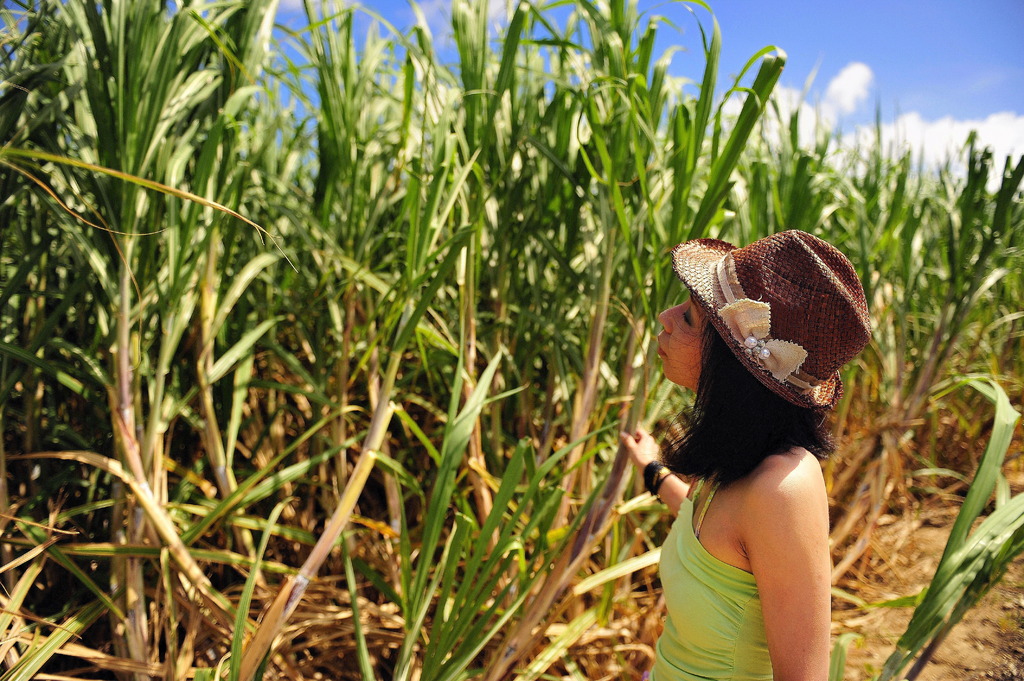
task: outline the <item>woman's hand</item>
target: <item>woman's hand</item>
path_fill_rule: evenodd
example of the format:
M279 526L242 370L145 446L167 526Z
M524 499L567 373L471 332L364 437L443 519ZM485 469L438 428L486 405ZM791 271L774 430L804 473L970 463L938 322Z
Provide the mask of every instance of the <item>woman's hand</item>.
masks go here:
M642 427L638 427L634 435L620 431L620 441L626 449L633 464L642 471L649 462L659 459L660 448L652 436Z
M643 427L638 427L634 434L620 432L620 441L627 451L632 462L641 474L646 466L651 462L659 459L660 447L651 435ZM677 513L682 502L689 492L690 484L673 473L662 481L658 490L658 496L669 508L673 513Z

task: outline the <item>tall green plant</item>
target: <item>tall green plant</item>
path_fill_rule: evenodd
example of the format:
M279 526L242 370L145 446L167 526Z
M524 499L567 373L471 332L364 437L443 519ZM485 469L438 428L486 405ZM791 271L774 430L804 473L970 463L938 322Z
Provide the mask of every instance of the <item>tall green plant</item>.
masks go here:
M1024 495L997 500L996 508L972 531L972 527L988 504L996 487L1020 414L1011 404L1002 388L996 382L973 379L964 383L982 393L996 407L990 438L929 586L920 596L906 631L897 642L896 649L888 658L878 679L884 681L897 678L915 680L952 629L1004 574L1010 565L1024 550ZM906 676L901 673L916 656L917 660Z

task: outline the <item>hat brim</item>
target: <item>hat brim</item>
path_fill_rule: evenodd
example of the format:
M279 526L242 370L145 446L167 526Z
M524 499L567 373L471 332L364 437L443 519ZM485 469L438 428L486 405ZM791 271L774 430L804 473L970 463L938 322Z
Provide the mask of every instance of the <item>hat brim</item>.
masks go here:
M672 251L672 264L675 275L688 287L692 299L698 304L737 358L759 381L771 390L788 401L799 406L817 409L833 409L842 395L842 381L838 370L831 376L805 392L792 385L775 379L770 372L740 350L719 312L725 301L718 284L716 269L718 264L726 254L737 249L733 244L717 239L696 239L677 245Z

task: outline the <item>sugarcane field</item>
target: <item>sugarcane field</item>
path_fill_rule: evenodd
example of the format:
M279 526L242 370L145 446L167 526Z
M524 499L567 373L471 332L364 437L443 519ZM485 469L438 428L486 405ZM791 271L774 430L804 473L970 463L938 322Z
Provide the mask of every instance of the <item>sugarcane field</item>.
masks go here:
M668 681L678 597L663 579L676 507L690 508L698 544L711 542L740 483L711 487L698 518L699 485L669 464L638 463L635 446L652 437L667 458L708 410L711 376L692 386L671 372L670 311L705 317L699 369L716 341L771 394L812 414L836 451L810 464L822 491L820 602L813 675L786 675L798 653L783 650L779 579L746 544L718 561L759 589L773 674L676 678L821 679L859 681L1024 680L1024 465L1020 416L1024 390L1024 145L1007 152L965 127L937 164L889 137L888 110L862 96L871 124L829 127L840 109L811 100L810 55L780 42L731 57L735 7L725 0L410 0L390 14L391 0L9 0L0 13L0 681L315 681ZM742 255L786 237L837 251L856 275L839 292L856 303L866 338L824 375L812 376L816 354L852 341L848 330L820 332L824 349L768 332L768 296L807 289L790 273L756 296ZM707 270L723 301L702 299L678 244L725 252ZM764 318L764 331L732 331L733 291ZM742 424L770 418L741 403ZM782 329L785 314L772 298L772 329ZM1022 11L1001 21L1024 30ZM805 95L782 76L792 67ZM1024 116L1009 125L1024 140Z

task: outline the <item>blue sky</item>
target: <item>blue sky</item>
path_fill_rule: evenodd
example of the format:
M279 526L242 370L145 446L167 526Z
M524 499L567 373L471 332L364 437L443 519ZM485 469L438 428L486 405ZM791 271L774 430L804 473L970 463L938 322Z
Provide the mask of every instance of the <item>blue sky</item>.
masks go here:
M723 62L736 62L758 45L775 44L786 50L789 59L783 85L800 88L805 77L820 63L816 86L821 89L849 63L865 63L874 74L871 99L881 102L884 114L916 111L929 120L951 115L957 118L981 118L1001 110L1024 114L1024 0L974 0L970 3L941 0L902 0L853 2L820 0L816 2L805 0L767 3L750 0L728 0L712 4L723 30ZM873 116L873 102L859 115Z
M1024 153L1024 0L863 0L857 3L846 0L708 0L721 26L723 41L721 69L724 76L738 72L750 56L769 44L783 48L789 57L780 85L779 96L796 106L807 79L817 70L805 104L809 126L816 119L851 136L866 135L880 106L886 142L900 146L910 145L935 162L964 141L971 129L999 155ZM673 75L698 79L704 64L696 20L679 1L639 0L639 11L668 17L680 30L665 25L659 32L658 53L676 44L686 49L673 58ZM407 0L368 0L364 4L403 30L416 22ZM421 6L440 45L448 29L450 0L422 0ZM490 0L495 31L505 23L507 0ZM282 0L280 18L284 20L302 0ZM709 28L709 14L694 6L696 16Z

